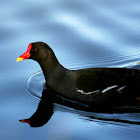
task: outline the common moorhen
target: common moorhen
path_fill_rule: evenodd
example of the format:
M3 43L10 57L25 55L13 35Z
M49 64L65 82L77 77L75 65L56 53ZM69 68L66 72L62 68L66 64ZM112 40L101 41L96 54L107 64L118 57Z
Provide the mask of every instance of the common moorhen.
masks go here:
M26 59L32 59L38 62L40 65L44 74L46 80L46 84L54 90L59 93L63 96L70 99L84 103L90 105L103 107L115 106L119 106L136 105L140 104L140 71L135 69L123 68L90 68L75 70L70 70L65 68L60 64L55 55L53 51L46 43L42 42L37 42L29 44L29 45L26 52L17 59L17 61L20 61Z

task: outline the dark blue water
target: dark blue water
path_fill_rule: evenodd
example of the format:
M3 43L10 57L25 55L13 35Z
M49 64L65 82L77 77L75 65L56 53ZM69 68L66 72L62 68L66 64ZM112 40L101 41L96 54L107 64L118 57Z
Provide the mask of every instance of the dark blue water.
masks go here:
M116 1L108 0L73 0L69 1L63 0L34 1L30 0L20 1L15 0L11 1L7 0L1 0L0 3L0 44L1 48L0 55L0 106L0 139L3 140L11 139L18 140L38 139L59 140L86 140L101 140L105 139L112 140L139 140L140 134L140 125L119 123L111 121L106 121L90 118L92 117L109 118L111 117L128 120L139 121L140 117L139 113L135 114L115 114L111 116L107 114L89 114L85 112L76 111L60 105L56 105L56 110L47 124L42 127L36 128L31 128L29 125L20 123L18 120L30 117L35 111L39 102L38 98L32 98L29 94L40 96L40 89L38 88L28 90L26 86L28 84L27 77L40 70L39 64L31 60L27 60L17 63L16 60L21 54L25 52L29 43L36 41L43 41L49 44L54 51L61 64L66 67L72 69L91 67L125 67L140 68L138 65L129 66L133 63L140 61L140 31L139 27L140 19L140 0L120 0ZM37 81L42 83L43 78Z

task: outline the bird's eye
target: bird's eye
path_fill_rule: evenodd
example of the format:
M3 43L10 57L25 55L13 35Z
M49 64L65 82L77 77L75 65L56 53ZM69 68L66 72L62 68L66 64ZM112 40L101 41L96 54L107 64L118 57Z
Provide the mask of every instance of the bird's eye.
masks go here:
M34 51L37 52L39 50L36 48L34 48Z

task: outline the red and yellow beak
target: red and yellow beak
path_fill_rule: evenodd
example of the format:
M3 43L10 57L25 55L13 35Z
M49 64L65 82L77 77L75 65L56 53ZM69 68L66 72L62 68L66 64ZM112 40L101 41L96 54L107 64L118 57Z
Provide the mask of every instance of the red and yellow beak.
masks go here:
M23 61L21 60L28 59L30 56L30 51L32 47L32 44L29 44L29 45L26 52L23 54L18 58L17 59L16 61L18 62L19 61Z

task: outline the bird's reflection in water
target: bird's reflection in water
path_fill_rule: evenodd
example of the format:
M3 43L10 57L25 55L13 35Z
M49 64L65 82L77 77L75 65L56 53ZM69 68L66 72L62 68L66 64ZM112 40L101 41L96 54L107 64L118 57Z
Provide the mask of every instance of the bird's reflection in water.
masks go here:
M40 102L36 111L30 118L22 120L18 120L21 122L24 122L29 124L32 127L39 127L44 125L45 124L46 124L53 114L53 110L54 106L53 107L54 96L53 91L51 91L48 87L46 91L45 88L42 93L42 96Z
M114 112L121 113L131 112L134 113L140 113L140 100L138 99L132 107L131 104L128 106L122 106L121 100L120 100L118 95L118 97L113 95L112 90L110 90L104 93L104 94L100 92L101 91L95 93L95 102L91 105L87 105L76 101L70 100L66 98L59 95L59 93L58 93L49 87L47 87L47 88L43 90L42 95L40 102L36 111L31 117L27 119L19 120L20 122L24 122L29 124L32 127L38 127L42 126L47 123L53 114L54 112L54 103L57 103L66 106L76 109L74 112L73 110L73 112L88 118L93 121L96 119L106 121L110 121L127 123L134 124L140 124L140 120L136 121L128 120L120 120L113 117L111 118L107 118L103 117L106 115L99 116L101 115L98 116L95 112L98 112L98 114L105 112L108 113L116 113ZM113 94L119 94L117 93L113 92L115 93ZM67 111L72 111L68 109ZM82 111L82 113L80 112L78 111ZM123 103L123 98L122 101ZM94 111L94 115L93 113Z
M59 93L55 92L54 90L49 87L48 87L44 89L43 88L42 96L40 102L36 111L31 117L27 119L19 120L20 122L27 123L32 127L38 127L42 126L47 123L53 114L54 112L54 103L59 103L64 105L69 106L73 108L82 110L88 107L84 104L74 101L67 100L67 99L60 96L59 97Z

